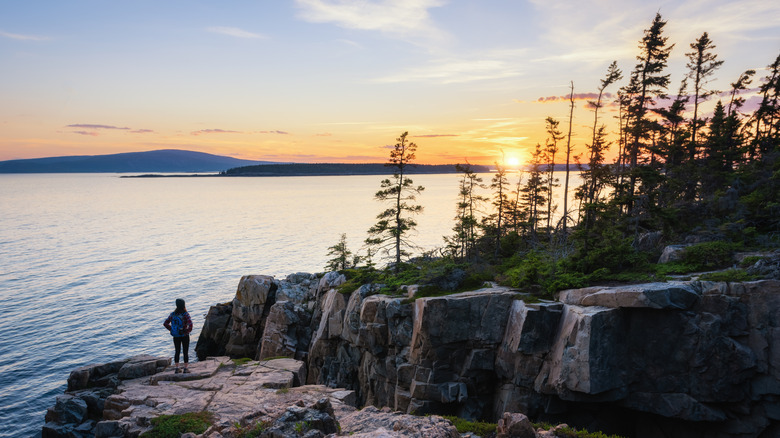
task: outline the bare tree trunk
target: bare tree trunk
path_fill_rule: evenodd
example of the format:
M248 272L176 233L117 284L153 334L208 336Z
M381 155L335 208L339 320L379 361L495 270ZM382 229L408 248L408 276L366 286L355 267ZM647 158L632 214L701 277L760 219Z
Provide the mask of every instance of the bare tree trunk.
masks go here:
M571 140L574 104L573 93L574 88L573 81L571 81L570 104L570 111L569 126L566 150L566 170L563 197L563 224L562 228L564 241L566 240L568 216L568 192L570 168Z

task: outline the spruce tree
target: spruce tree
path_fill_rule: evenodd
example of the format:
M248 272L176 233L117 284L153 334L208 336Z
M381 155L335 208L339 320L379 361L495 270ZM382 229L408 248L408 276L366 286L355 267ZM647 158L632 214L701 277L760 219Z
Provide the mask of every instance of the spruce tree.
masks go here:
M415 158L416 144L407 140L408 132L404 132L396 139L396 143L390 153L390 157L385 166L394 168L392 178L381 180L381 189L375 195L375 199L390 206L377 216L378 222L368 230L369 237L365 241L368 246L377 248L392 256L394 263L394 272L399 272L402 257L410 254L405 249L413 247L407 236L418 225L412 216L421 213L424 207L413 203L418 195L424 190L423 186L414 186L412 181L406 174L407 169Z

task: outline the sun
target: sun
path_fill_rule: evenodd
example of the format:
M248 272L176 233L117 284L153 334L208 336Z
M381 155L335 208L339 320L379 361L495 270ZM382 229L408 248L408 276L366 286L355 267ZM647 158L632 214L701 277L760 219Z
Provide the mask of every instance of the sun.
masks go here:
M507 165L512 167L516 167L519 166L520 162L519 158L513 156L511 157L507 157L506 162Z

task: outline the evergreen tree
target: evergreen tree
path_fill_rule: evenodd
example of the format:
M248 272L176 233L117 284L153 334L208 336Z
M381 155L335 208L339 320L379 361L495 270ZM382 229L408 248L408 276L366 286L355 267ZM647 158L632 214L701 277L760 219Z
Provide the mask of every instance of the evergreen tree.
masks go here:
M649 139L653 130L651 121L647 119L648 108L655 104L655 98L664 97L669 81L669 74L663 74L670 53L674 45L667 46L668 37L663 36L663 30L666 24L662 19L661 15L657 13L651 24L640 41L639 47L641 51L637 59L639 61L631 75L629 84L624 89L624 93L630 98L627 110L629 141L627 148L629 172L629 178L627 208L632 215L638 214L633 208L637 185L639 158L645 141Z
M477 188L485 188L482 183L483 179L473 171L470 164L462 165L458 163L455 167L457 171L463 174L459 184L459 199L457 206L456 224L453 229L456 233L454 238L448 240L452 251L462 259L470 259L475 256L477 235L476 234L476 229L478 222L476 216L479 205L487 199L475 192Z
M493 199L492 204L494 208L494 213L488 217L488 224L494 228L494 232L495 246L494 250L497 257L501 249L501 239L504 234L504 230L507 220L506 220L508 201L508 193L509 195L507 172L506 168L496 162L496 171L491 181L490 188L493 193Z
M725 62L717 59L717 55L712 52L715 46L709 38L708 33L704 32L695 42L690 44L692 52L686 53L688 60L687 66L689 70L687 77L692 81L693 93L693 104L694 110L691 122L691 144L689 152L689 158L692 162L695 158L697 146L697 132L699 128L704 122L698 120L698 111L700 102L706 101L710 97L720 92L716 90L709 90L705 88L717 69Z
M565 137L558 128L560 122L551 117L546 117L546 131L548 135L546 146L547 171L548 173L547 180L548 186L547 195L547 233L552 239L552 225L551 225L553 209L553 188L557 186L557 180L554 176L555 166L555 156L558 150L558 142Z
M347 246L347 237L346 233L342 233L339 242L329 248L328 256L334 256L327 261L326 270L337 271L352 268L359 263L360 259L358 256L352 257L352 253Z
M542 167L543 163L544 151L540 144L537 143L531 157L528 167L528 177L524 186L521 190L521 204L524 205L527 212L525 215L528 219L532 240L536 241L536 236L539 222L544 219L543 210L540 208L547 203L548 188L544 172Z
M395 263L394 269L397 274L400 268L401 258L408 255L406 248L414 247L406 237L417 225L412 216L421 212L423 206L413 204L417 196L424 190L423 186L414 186L412 180L404 173L415 158L416 144L407 140L408 132L404 132L396 139L396 143L391 151L389 161L384 165L394 168L392 179L385 179L381 181L381 189L375 195L375 199L391 205L377 216L378 222L368 230L369 237L365 241L367 245L372 246L384 251L388 255L392 254Z

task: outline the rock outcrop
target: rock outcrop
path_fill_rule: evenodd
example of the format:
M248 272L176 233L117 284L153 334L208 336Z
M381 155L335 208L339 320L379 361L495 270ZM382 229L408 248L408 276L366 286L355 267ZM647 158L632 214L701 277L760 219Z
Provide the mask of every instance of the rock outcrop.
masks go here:
M229 433L229 421L244 426L261 417L285 436L296 421L320 422L326 435L330 405L342 430L361 436L414 436L412 430L430 430L431 436L455 436L447 421L409 415L446 413L473 419L501 421L501 434L530 434L524 416L634 437L780 437L780 280L766 280L742 283L678 282L562 290L556 301L531 302L519 291L498 287L440 297L406 298L379 294L380 285L364 285L352 291L339 291L346 279L336 272L320 277L298 273L280 281L266 276L243 276L233 302L211 308L196 347L200 360L191 381L169 372L135 376L151 372L150 358L76 370L69 380L69 391L48 414L51 436L77 435L76 428L94 425L97 436L108 436L120 429L127 437L148 426L148 419L160 414L181 412L186 404L219 413L222 437ZM208 358L218 354L259 359L282 356L289 359L254 361L237 367L225 358ZM80 388L101 386L118 393L105 397L79 395ZM57 429L58 419L70 422L68 427ZM349 406L378 406L358 411Z
M254 321L257 345L251 353L264 357L280 355L306 360L308 383L353 390L359 405L385 406L394 411L419 414L445 412L469 418L499 420L505 412L525 414L536 419L571 421L571 416L584 426L635 436L758 436L780 432L780 282L771 280L743 283L674 282L612 287L593 287L560 292L557 302L525 302L518 291L498 287L447 296L412 299L378 294L379 285L365 285L346 295L336 289L345 279L331 272L317 282L302 274L279 281L266 278L265 290L297 290L286 294L283 302L255 306L255 315L234 311L232 325L240 338L247 321ZM204 330L202 340L218 337ZM232 305L246 301L241 292ZM258 281L246 276L241 282Z
M248 430L262 428L261 437L289 438L305 436L309 438L370 433L387 426L394 437L432 437L451 438L460 436L450 422L439 417L418 417L397 413L388 414L371 407L358 411L354 405L354 392L317 385L298 386L305 381L306 368L303 362L292 359L277 359L265 361L234 362L227 357L216 357L190 364L190 374L176 374L171 368L157 370L152 374L119 381L119 385L102 398L101 414L91 411L89 399L81 389L75 388L59 398L49 417L55 415L43 430L43 437L137 437L153 428L151 420L164 415L178 415L195 412L209 412L214 424L199 436L212 438L241 436ZM80 378L85 373L98 375L116 367L116 363L85 367L73 372L71 377ZM160 362L169 362L170 358L159 358Z

